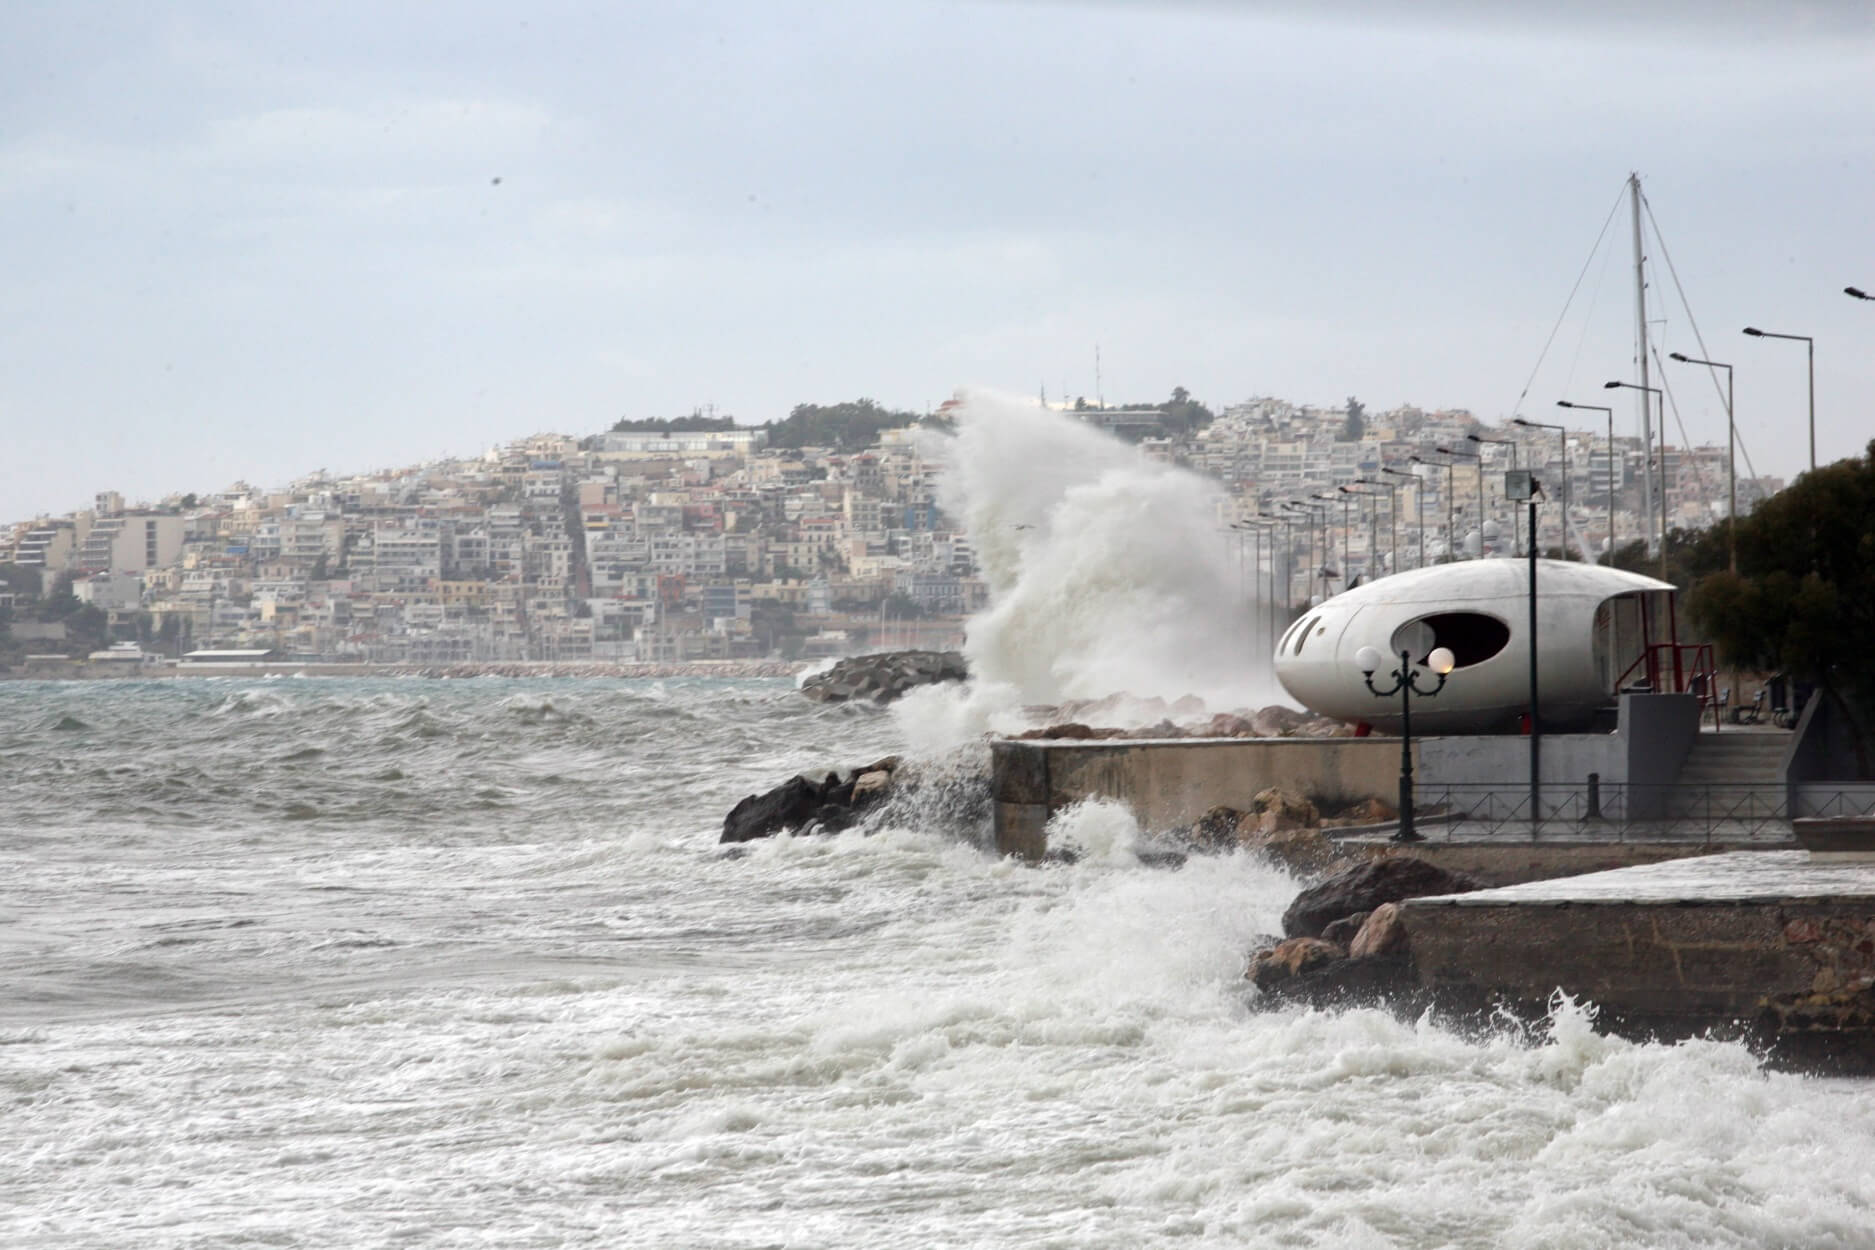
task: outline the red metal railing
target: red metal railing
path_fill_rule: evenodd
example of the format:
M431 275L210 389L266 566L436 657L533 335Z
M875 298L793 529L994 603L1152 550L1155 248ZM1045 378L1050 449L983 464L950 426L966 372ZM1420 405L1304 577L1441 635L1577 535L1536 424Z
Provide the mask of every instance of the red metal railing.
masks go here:
M1655 643L1647 646L1616 682L1616 691L1627 690L1638 670L1644 670L1647 689L1657 693L1690 693L1699 696L1703 708L1712 710L1716 729L1722 719L1717 667L1711 643Z

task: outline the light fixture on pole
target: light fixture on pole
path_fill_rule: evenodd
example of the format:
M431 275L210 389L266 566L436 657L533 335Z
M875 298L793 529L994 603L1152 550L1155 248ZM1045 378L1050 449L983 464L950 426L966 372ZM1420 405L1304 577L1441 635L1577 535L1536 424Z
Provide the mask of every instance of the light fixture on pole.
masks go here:
M1442 447L1436 447L1434 451L1452 458L1468 458L1474 460L1476 466L1478 495L1479 557L1482 556L1484 539L1483 528L1485 513L1485 497L1483 467L1483 457L1481 452L1465 451Z
M1376 575L1376 567L1379 562L1376 510L1370 502L1364 502L1363 509L1368 524L1368 535L1364 568L1367 580L1372 581ZM1338 492L1370 501L1379 498L1374 492L1360 489L1355 485L1345 484L1337 487Z
M1453 554L1454 507L1453 474L1454 466L1449 462L1441 463L1428 461L1415 454L1408 457L1411 462L1428 467L1445 467L1448 471L1448 483L1445 493L1448 513L1446 535L1447 560L1456 558Z
M1357 665L1362 670L1367 688L1379 698L1390 698L1396 694L1401 697L1402 720L1402 759L1399 783L1399 826L1391 840L1400 842L1423 841L1414 826L1414 797L1410 713L1412 697L1431 698L1440 693L1456 663L1454 653L1445 647L1434 647L1424 659L1425 668L1437 676L1437 683L1429 689L1423 689L1416 683L1421 671L1414 663L1410 649L1403 649L1398 653L1399 667L1393 671L1394 684L1385 691L1376 687L1373 678L1382 662L1382 653L1372 646L1363 646L1356 654Z
M1650 393L1658 398L1660 406L1659 485L1660 513L1659 553L1661 580L1668 580L1668 560L1667 549L1668 519L1666 468L1666 433L1664 417L1664 392L1661 388L1616 380L1604 382L1604 389L1633 389Z
M1512 423L1528 428L1543 428L1558 431L1561 454L1562 495L1561 500L1561 547L1564 559L1569 557L1570 479L1567 455L1567 427L1559 424L1537 422L1516 416ZM1533 533L1533 548L1535 545L1535 538Z
M1843 289L1844 293L1856 299L1866 301L1875 301L1875 295L1872 295L1854 286L1848 286Z
M1760 338L1772 338L1806 342L1808 362L1809 434L1810 467L1813 472L1816 468L1815 410L1814 377L1814 339L1810 336L1764 331L1755 327L1746 327L1743 332L1748 336ZM1853 287L1845 290L1853 292Z
M1391 528L1389 566L1389 572L1398 573L1398 559L1399 521L1397 493L1400 488L1398 484L1376 479L1363 478L1356 478L1356 484L1376 486L1386 489L1389 493L1389 518Z
M1607 419L1608 531L1606 549L1608 565L1613 566L1616 547L1616 494L1615 473L1616 453L1613 428L1613 409L1607 406L1589 405L1559 399L1556 406L1567 409L1602 411Z
M1316 577L1321 579L1323 598L1327 597L1330 570L1327 566L1328 541L1326 505L1314 504L1298 500L1284 501L1283 506L1301 512L1308 516L1310 528L1310 574L1309 583L1312 589ZM1320 529L1319 554L1316 542L1316 533L1318 524Z
M1338 502L1342 505L1343 555L1341 574L1344 590L1351 585L1350 536L1351 530L1349 512L1353 501L1345 495L1338 496L1319 493L1310 495L1311 499L1321 500L1329 504Z
M1726 401L1728 432L1728 503L1727 524L1729 572L1737 573L1736 544L1736 495L1735 450L1736 438L1733 381L1733 366L1727 363L1693 358L1679 352L1672 352L1669 358L1678 362L1725 369L1726 375Z
M1380 472L1410 479L1414 482L1414 495L1416 510L1416 524L1418 531L1418 568L1425 568L1425 530L1423 518L1423 479L1416 473L1383 465Z
M1510 447L1510 468L1513 473L1518 470L1519 446L1517 440L1486 438L1476 434L1467 434L1467 440L1475 443ZM1513 555L1522 555L1521 520L1519 509L1513 506L1511 510L1513 525Z

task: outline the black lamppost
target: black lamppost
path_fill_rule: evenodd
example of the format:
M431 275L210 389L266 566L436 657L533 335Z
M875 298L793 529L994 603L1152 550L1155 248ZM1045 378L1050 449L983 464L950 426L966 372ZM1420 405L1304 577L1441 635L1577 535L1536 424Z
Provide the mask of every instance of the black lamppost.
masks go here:
M1510 468L1513 473L1518 470L1519 445L1516 440L1487 438L1476 434L1467 434L1467 440L1475 443L1506 446L1510 448ZM1521 555L1521 520L1519 510L1514 506L1510 509L1513 525L1513 555ZM1480 463L1482 469L1482 457Z
M1567 427L1559 424L1537 422L1515 416L1512 423L1528 428L1542 428L1558 431L1561 454L1562 497L1561 504L1561 547L1564 559L1568 559L1569 549L1569 536L1570 490L1567 448ZM1536 545L1533 533L1532 546Z
M1414 494L1416 509L1416 525L1418 529L1418 557L1417 568L1425 568L1425 531L1423 515L1423 480L1419 474L1387 466L1382 466L1381 473L1412 479L1414 483Z
M1755 327L1746 327L1742 332L1748 336L1762 338L1772 338L1806 342L1808 369L1810 468L1814 472L1816 467L1815 417L1814 402L1814 338L1809 336L1764 331ZM1845 288L1849 293L1854 293L1854 288Z
M1682 352L1672 352L1669 357L1678 362L1725 369L1727 378L1726 397L1728 425L1728 524L1729 570L1736 574L1736 532L1735 420L1733 394L1733 366L1727 363L1689 357Z
M1350 586L1352 577L1350 555L1350 513L1352 500L1345 495L1332 495L1318 492L1311 495L1311 499L1323 501L1331 505L1338 501L1341 505L1343 516L1343 556L1340 572L1344 590Z
M1465 451L1444 447L1436 447L1435 451L1454 459L1467 458L1474 460L1477 473L1478 501L1478 523L1480 531L1479 558L1483 553L1483 527L1485 515L1485 494L1483 468L1483 457L1481 452Z
M1414 827L1414 790L1411 745L1410 711L1412 695L1428 698L1436 696L1446 683L1447 676L1455 666L1455 656L1448 648L1434 648L1425 659L1426 668L1437 676L1437 683L1430 689L1421 689L1416 682L1421 670L1414 665L1410 650L1402 649L1399 654L1399 666L1392 674L1394 685L1385 691L1374 685L1373 675L1382 663L1382 653L1372 646L1363 646L1357 653L1356 660L1363 673L1366 687L1379 698L1390 698L1396 694L1400 695L1402 710L1402 760L1399 784L1399 827L1391 839L1399 843L1424 840Z
M1875 296L1853 286L1844 287L1844 293L1858 300L1871 301L1875 301Z
M1615 540L1615 449L1613 427L1612 408L1607 406L1589 405L1559 399L1556 406L1568 409L1602 411L1606 416L1608 427L1608 518L1607 563L1612 567L1614 562Z
M1363 509L1368 529L1366 556L1364 567L1366 579L1371 582L1378 576L1376 569L1379 564L1377 522L1376 514L1378 510L1371 503L1379 497L1374 492L1360 489L1355 485L1345 484L1337 487L1338 492L1348 495L1357 496L1364 500Z
M1355 479L1356 484L1382 487L1389 492L1389 519L1391 527L1389 573L1399 573L1398 562L1399 517L1397 493L1399 489L1399 484L1377 479L1361 478Z
M1660 506L1659 520L1660 528L1659 555L1662 580L1668 580L1668 554L1667 550L1668 518L1666 463L1666 434L1664 418L1664 392L1662 388L1615 380L1604 382L1604 389L1635 389L1658 396L1659 416L1658 490ZM1648 455L1652 455L1652 449L1648 449Z
M1411 462L1428 467L1443 467L1447 469L1448 482L1445 492L1448 513L1446 535L1447 561L1457 559L1453 549L1452 533L1454 526L1454 490L1453 486L1455 466L1449 461L1442 463L1429 461L1415 454L1408 457Z

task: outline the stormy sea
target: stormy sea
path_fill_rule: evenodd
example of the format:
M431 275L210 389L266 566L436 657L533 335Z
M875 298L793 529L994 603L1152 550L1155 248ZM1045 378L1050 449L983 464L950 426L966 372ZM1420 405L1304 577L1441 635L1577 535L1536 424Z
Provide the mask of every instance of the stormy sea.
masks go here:
M1242 974L1257 937L1274 932L1298 881L1248 853L1150 867L1133 851L1147 836L1120 806L1093 804L1061 813L1049 836L1077 859L1028 867L992 853L982 803L983 736L1034 703L1104 693L1177 694L1209 676L1218 707L1268 694L1255 671L1227 672L1235 568L1192 481L1077 442L1024 483L956 471L946 509L972 521L998 601L971 629L972 686L927 687L890 706L813 704L789 680L189 679L0 686L0 1247L1350 1247L1354 1248L1867 1247L1875 1244L1875 1099L1867 1085L1771 1072L1735 1043L1641 1044L1599 1032L1591 1005L1562 1002L1538 1026L1261 1005ZM723 816L745 794L896 753L916 763L929 783L846 833L718 845ZM1069 439L1010 417L996 437Z

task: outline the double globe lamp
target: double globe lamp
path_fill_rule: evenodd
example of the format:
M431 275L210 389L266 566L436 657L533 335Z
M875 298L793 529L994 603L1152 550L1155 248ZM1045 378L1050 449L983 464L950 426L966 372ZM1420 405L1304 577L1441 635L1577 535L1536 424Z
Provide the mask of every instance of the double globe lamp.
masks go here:
M1433 697L1442 689L1456 662L1455 654L1446 647L1436 647L1425 657L1424 666L1437 676L1437 684L1423 690L1417 682L1421 670L1412 663L1410 650L1399 651L1399 667L1392 673L1396 683L1385 691L1375 686L1373 677L1383 662L1383 654L1371 645L1361 647L1356 654L1356 663L1363 673L1366 685L1377 697L1389 698L1398 693L1402 702L1402 751L1399 790L1399 826L1392 840L1402 843L1423 840L1414 827L1414 787L1411 748L1410 710L1412 696Z

